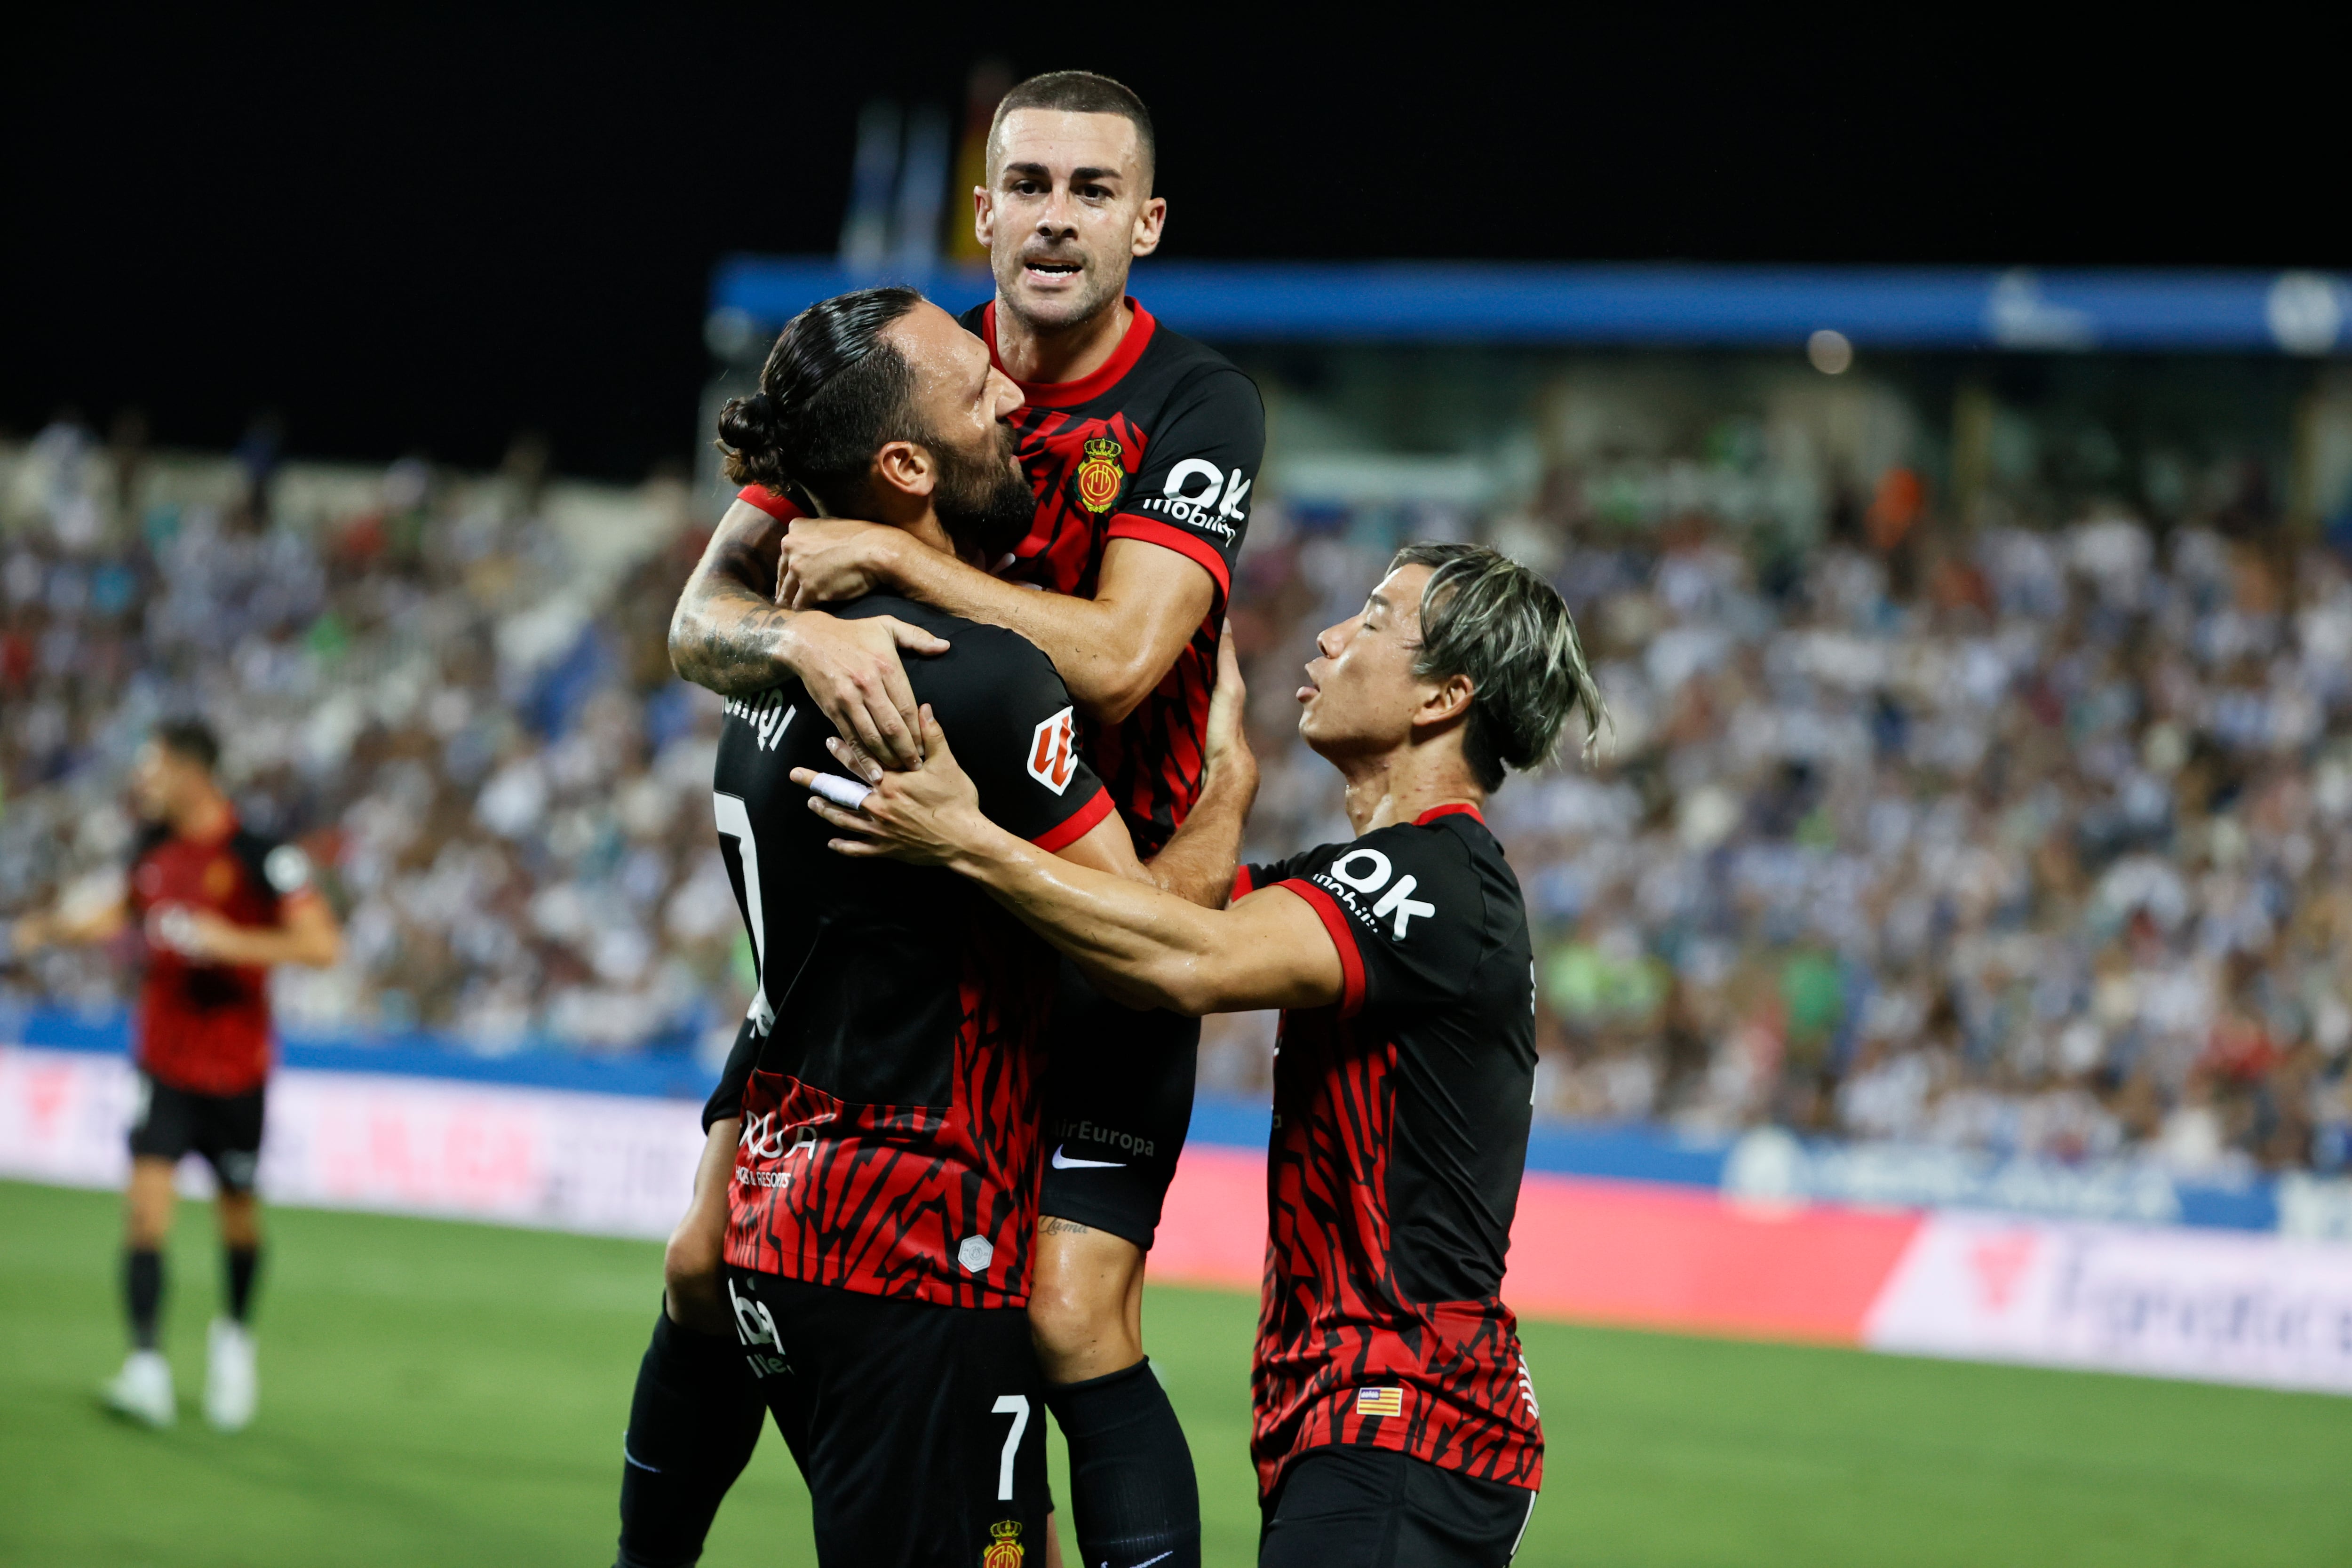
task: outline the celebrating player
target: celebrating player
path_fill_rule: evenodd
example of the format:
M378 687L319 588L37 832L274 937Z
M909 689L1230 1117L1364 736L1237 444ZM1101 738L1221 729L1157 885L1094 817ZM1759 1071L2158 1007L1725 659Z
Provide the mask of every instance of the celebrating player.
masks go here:
M895 773L834 742L874 788L856 811L813 795L807 805L842 835L834 847L855 858L886 853L971 878L1124 1001L1187 1013L1283 1007L1269 1168L1270 1247L1254 1377L1254 1441L1263 1510L1261 1564L1501 1564L1512 1556L1541 1481L1542 1436L1532 1384L1499 1289L1530 1123L1535 1063L1531 952L1520 889L1479 808L1506 773L1546 760L1571 709L1600 710L1566 605L1540 577L1490 550L1458 544L1406 547L1360 615L1322 633L1302 691L1301 736L1342 773L1354 838L1242 872L1231 908L1214 911L1054 860L995 824L947 748L948 723L925 721L923 766Z
M759 990L706 1121L740 1121L728 1188L725 1298L737 1336L812 1489L819 1558L829 1563L966 1563L1044 1548L1043 1393L1027 1324L1039 1161L1039 1054L1056 966L1050 950L953 877L832 857L788 775L823 765L827 735L805 685L790 681L728 707L716 777L718 826L758 961ZM736 478L799 488L828 512L855 510L943 555L992 561L1028 528L1034 507L1006 419L1022 399L979 340L909 289L884 288L842 296L804 310L777 341L756 395L730 402L720 425ZM1077 753L1072 699L1045 656L1018 634L878 592L839 612L849 619L891 617L940 637L947 649L909 671L912 690L965 729L982 797L1030 844L1089 867L1221 900L1255 780L1245 752L1210 777L1189 825L1144 871L1101 782ZM649 1390L662 1370L650 1353L628 1439L623 1564L692 1561L717 1500L748 1453L737 1417ZM665 1317L662 1339L686 1337Z
M217 1179L216 1214L226 1254L226 1314L210 1324L205 1408L208 1421L224 1431L243 1428L254 1414L257 1385L249 1320L261 1247L255 1175L262 1132L271 1031L266 972L278 963L330 967L339 959L341 935L328 904L314 891L303 852L244 830L215 778L219 743L205 723L186 719L163 723L141 750L131 777L137 806L149 824L135 850L126 889L91 906L21 919L10 931L16 948L110 942L137 920L147 955L137 1022L138 1104L131 1131L124 1287L132 1350L103 1395L115 1410L157 1427L176 1417L172 1370L160 1347L158 1321L164 1280L162 1249L173 1216L175 1167L192 1149L205 1157Z
M902 530L805 513L771 488L746 487L680 601L670 646L680 674L732 697L796 678L839 731L898 767L915 763L914 694L898 653L936 654L943 644L908 616L839 616L814 610L878 589L1022 635L1053 659L1077 710L1083 755L1107 783L1139 854L1152 856L1183 823L1201 789L1220 626L1263 446L1263 408L1249 380L1213 351L1162 328L1125 289L1131 262L1158 247L1167 204L1152 191L1157 146L1145 106L1120 84L1080 71L1024 80L1000 103L989 139L988 184L975 193L977 235L992 254L996 297L963 318L1025 400L1012 417L1034 500L1033 525L1006 551L972 562L925 548ZM1046 1098L1051 1149L1031 1316L1055 1416L1070 1444L1076 1533L1088 1563L1198 1561L1198 1493L1181 1427L1142 1354L1140 1313L1143 1266L1192 1115L1198 1036L1195 1019L1118 1006L1066 969L1058 986ZM670 1250L670 1314L711 1330L719 1207L708 1173ZM648 1355L648 1372L686 1388L693 1374ZM717 1127L704 1171L725 1169Z

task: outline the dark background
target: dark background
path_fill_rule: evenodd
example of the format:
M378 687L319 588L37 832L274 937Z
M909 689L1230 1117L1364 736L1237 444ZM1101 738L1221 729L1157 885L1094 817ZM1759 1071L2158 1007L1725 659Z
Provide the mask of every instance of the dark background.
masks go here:
M226 447L259 410L278 410L295 453L491 463L519 428L545 431L561 469L629 479L689 453L706 360L698 331L711 263L727 251L830 253L838 237L857 106L876 94L961 109L967 71L985 53L1029 71L1078 65L1116 74L1143 93L1159 121L1170 255L2333 266L2347 262L2336 48L2300 27L2248 18L2170 36L2155 12L2113 23L2117 37L2075 42L2047 31L2058 8L1901 31L1673 11L1636 22L1517 22L1492 8L1332 13L1325 25L1286 31L1187 7L1151 12L965 9L943 26L919 12L843 7L874 25L813 24L798 6L442 16L158 19L104 6L19 19L5 52L7 232L0 259L0 427L25 433L68 405L100 426L135 405L163 443Z

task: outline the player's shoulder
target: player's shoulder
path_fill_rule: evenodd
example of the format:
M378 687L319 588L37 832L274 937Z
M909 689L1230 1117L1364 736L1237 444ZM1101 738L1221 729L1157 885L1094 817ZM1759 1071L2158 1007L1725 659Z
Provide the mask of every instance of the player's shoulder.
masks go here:
M1129 377L1129 384L1145 383L1157 388L1171 412L1200 405L1223 405L1255 416L1262 416L1263 399L1255 381L1216 349L1155 321L1153 335Z
M239 826L232 834L229 847L234 857L242 863L257 886L276 896L283 898L310 886L313 871L308 856L298 845Z
M984 300L972 305L957 316L958 324L975 335L986 337L985 328L988 310L993 300Z
M1380 827L1320 854L1304 864L1305 879L1350 909L1367 929L1400 942L1426 930L1449 943L1465 939L1481 947L1501 941L1520 916L1517 887L1498 844L1475 812L1438 809L1417 819Z
M1008 628L970 619L895 595L869 595L839 611L846 618L891 616L932 633L950 645L946 654L926 657L909 655L903 658L909 683L919 700L945 704L1001 700L1013 696L1037 693L1045 681L1066 700L1058 674L1050 658L1031 641Z

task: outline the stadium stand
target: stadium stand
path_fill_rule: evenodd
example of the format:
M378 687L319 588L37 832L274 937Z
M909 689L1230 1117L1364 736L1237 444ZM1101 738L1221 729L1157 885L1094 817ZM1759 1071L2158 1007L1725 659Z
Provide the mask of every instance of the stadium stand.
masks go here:
M1482 536L1544 567L1570 595L1615 710L1598 756L1507 787L1495 812L1539 921L1540 1110L1558 1119L1661 1122L1714 1137L1755 1125L2070 1162L2142 1157L2197 1180L2352 1161L2352 575L2321 532L2281 528L2250 468L2193 473L2156 523L2111 502L1990 511L1969 531L1927 525L1918 475L1897 466L1864 490L1801 484L1710 437L1643 472L1555 463L1514 503L1316 500L1303 464L1268 476L1234 597L1266 779L1251 837L1261 850L1332 838L1341 826L1330 773L1289 737L1290 690L1315 629L1351 613L1397 537ZM717 703L669 679L661 637L676 584L700 538L683 481L625 489L551 482L527 444L497 475L276 465L260 439L229 459L166 458L60 424L0 458L0 700L6 704L0 908L16 909L112 864L131 832L108 784L154 715L198 706L222 722L247 812L311 847L350 921L344 968L280 980L289 1030L366 1038L431 1030L474 1050L702 1048L730 1027L748 963L703 809ZM13 1003L115 1007L121 985L105 961L51 954L10 978ZM1202 1047L1206 1088L1262 1095L1272 1055L1270 1018L1218 1020ZM1795 510L1806 530L1757 527L1753 514Z

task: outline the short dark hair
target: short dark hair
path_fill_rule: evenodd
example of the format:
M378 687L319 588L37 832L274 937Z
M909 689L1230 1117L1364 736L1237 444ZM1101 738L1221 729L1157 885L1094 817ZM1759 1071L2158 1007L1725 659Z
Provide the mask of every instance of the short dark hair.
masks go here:
M1526 771L1550 760L1570 711L1582 708L1591 745L1607 711L1591 676L1570 614L1559 591L1531 569L1484 545L1419 542L1398 550L1389 570L1414 564L1432 567L1420 604L1420 645L1412 672L1423 680L1466 675L1473 688L1464 752L1482 789L1491 793L1503 784L1506 768Z
M203 720L193 716L167 720L156 725L151 737L161 748L198 765L209 775L217 768L220 753L220 744L215 731Z
M880 287L845 293L809 306L788 322L767 356L755 394L730 398L719 412L718 441L727 478L737 484L758 483L782 494L797 488L835 515L854 514L857 491L877 450L889 441L924 439L914 404L915 376L905 357L882 334L925 300L910 287Z
M1060 70L1031 77L1013 87L999 102L989 131L987 161L992 172L996 162L997 138L1006 115L1018 109L1038 109L1066 112L1114 114L1126 118L1134 125L1143 164L1141 174L1144 195L1151 193L1156 168L1156 138L1150 112L1138 94L1114 79L1082 70Z

